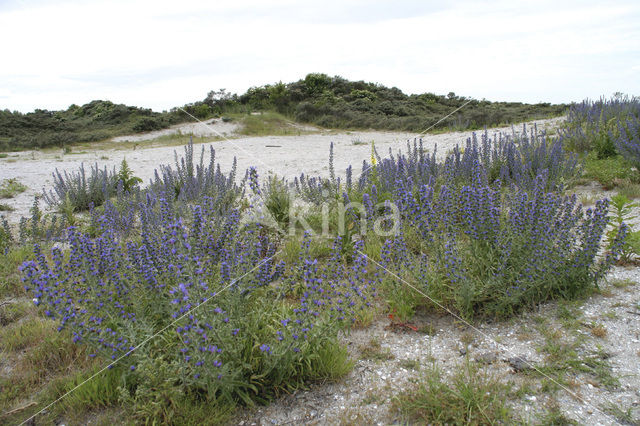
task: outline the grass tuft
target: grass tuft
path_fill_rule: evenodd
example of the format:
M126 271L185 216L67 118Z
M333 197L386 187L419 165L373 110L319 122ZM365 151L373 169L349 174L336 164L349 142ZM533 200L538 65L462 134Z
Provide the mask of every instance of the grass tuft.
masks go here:
M17 195L27 190L28 189L25 185L21 183L15 178L11 178L9 179L4 179L0 185L0 198L6 199L9 198L13 198Z
M360 346L361 359L377 361L387 361L395 358L388 348L382 348L381 343L376 339L374 338L370 340L368 344Z
M415 388L402 393L393 400L394 409L399 411L404 421L428 424L490 424L511 423L513 419L511 411L505 402L508 391L508 386L501 383L476 367L472 363L466 362L451 379L449 384L440 370L435 364L424 372Z
M303 131L282 115L275 112L266 112L255 115L247 115L240 119L242 127L239 131L240 134L250 136L262 136L273 135L277 136L300 135L304 132Z

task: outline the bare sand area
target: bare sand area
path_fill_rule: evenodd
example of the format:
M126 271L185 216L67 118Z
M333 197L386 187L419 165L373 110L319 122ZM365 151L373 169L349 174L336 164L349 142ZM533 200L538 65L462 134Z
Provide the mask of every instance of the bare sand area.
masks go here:
M297 136L233 137L226 139L196 144L196 151L213 146L216 152L216 160L224 171L230 170L234 156L238 162L238 170L242 172L251 165L257 167L261 176L266 176L268 171L290 179L301 174L328 176L328 163L330 144L334 142L334 162L336 173L341 175L350 164L354 169L354 177L361 171L362 161L371 159L371 141L381 156L388 156L389 149L406 151L406 142L415 138L416 134L400 132L365 131L345 132L321 131L317 133ZM65 155L61 151L24 151L0 160L0 180L14 178L27 186L28 190L5 202L16 209L12 212L7 212L6 216L11 223L16 223L21 216L28 214L35 195L41 194L44 188L51 188L53 181L52 175L55 170L75 172L83 162L87 170L93 163L101 167L116 168L125 158L136 176L140 177L147 184L160 164L173 164L175 150L180 155L185 151L179 146L123 148L119 142L132 139L128 136L115 139L112 144L100 144L102 149L90 150ZM457 144L464 144L473 131L422 135L424 149L433 150L437 145L437 155L442 157ZM203 142L201 136L219 135L226 129L230 132L235 131L220 120L213 123L192 123L173 128L177 133L198 135L197 141ZM539 129L554 129L561 119L557 118L527 123L528 128L537 123ZM522 124L514 127L494 128L487 130L492 134L499 131L522 131ZM142 135L137 135L139 141L156 138L163 135L155 131Z

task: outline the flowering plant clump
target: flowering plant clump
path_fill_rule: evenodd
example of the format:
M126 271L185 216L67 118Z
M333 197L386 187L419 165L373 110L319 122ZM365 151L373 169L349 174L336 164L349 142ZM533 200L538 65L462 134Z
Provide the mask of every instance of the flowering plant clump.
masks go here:
M334 172L330 178L310 177L304 174L294 180L296 191L304 199L319 205L327 201L331 195L335 198L342 194L342 189L354 200L361 201L362 194L375 192L377 198L384 202L388 194L394 193L398 186L428 185L438 187L443 184L459 187L468 184L478 176L478 164L481 168L480 175L483 182L497 188L514 186L520 189L532 190L538 175L545 174L547 189L552 190L561 189L581 172L576 155L564 151L562 138L548 137L535 126L528 132L525 126L521 133L500 133L490 136L486 130L479 138L475 132L463 147L457 146L440 162L436 159L437 147L429 154L425 151L422 139L407 143L406 154L399 152L395 155L390 148L387 158L381 158L372 145L371 164L363 160L362 169L356 184L353 183L353 167L349 166L345 173L346 177L344 186ZM330 153L329 169L333 170L333 144Z
M547 137L534 127L529 133L526 128L519 134L498 133L491 137L486 130L478 139L476 134L468 138L464 147L456 146L442 163L436 162L436 149L429 155L424 152L422 140L407 145L407 154L399 153L395 156L390 152L388 157L379 161L375 166L365 165L363 173L359 181L359 188L363 190L375 184L378 191L393 192L398 181L411 183L417 185L425 184L434 185L445 183L450 186L468 185L477 174L477 165L481 166L483 183L497 187L514 185L521 189L532 189L537 175L545 173L547 177L546 183L551 190L579 173L577 158L565 152L560 139ZM375 173L376 180L372 181Z
M226 197L230 195L238 196L241 190L235 181L236 173L236 160L235 157L230 171L227 176L221 172L220 164L215 162L215 150L210 146L208 165L204 161L205 151L202 147L199 164L194 164L194 150L192 140L185 148L185 155L179 158L177 152L174 153L175 159L175 169L168 165L161 165L160 170L156 170L154 179L149 187L157 193L162 193L165 198L173 198L183 201L194 201L206 196L213 198L221 196ZM232 201L227 198L227 202Z
M628 228L623 224L611 249L605 257L597 257L601 241L608 222L608 200L597 201L595 208L584 211L576 202L576 196L568 197L555 192L546 192L545 176L538 176L532 191L518 190L506 196L483 183L482 179L474 179L472 184L458 189L442 186L438 192L426 184L415 191L401 189L397 191L404 227L415 231L420 237L419 249L422 255L409 256L402 234L397 235L385 243L382 258L388 268L399 269L419 280L430 297L468 317L479 314L507 316L526 306L530 306L555 297L574 297L597 283L619 254Z
M623 124L619 124L618 131L618 136L615 141L615 144L618 151L628 162L638 170L640 170L640 112L639 115L629 119Z
M577 152L585 153L593 151L601 159L624 153L617 150L617 141L628 128L640 119L640 98L617 95L609 99L601 98L596 101L586 100L580 103L571 105L568 112L566 121L560 130L565 145L570 149Z
M307 254L303 257L305 292L295 303L291 303L292 294L282 293L282 287L270 285L278 280L287 281L284 262L276 260L276 245L261 225L240 225L240 212L232 209L222 216L219 209L210 207L205 196L202 205L192 205L189 219L178 216L167 199L158 199L156 209L139 209L141 236L123 241L105 215L100 218L102 233L93 237L75 228L68 228L69 257L55 246L48 257L36 244L34 261L25 262L22 268L26 289L47 316L59 321L59 330L68 330L74 343L90 345L93 356L102 356L111 361L129 357L124 375L134 382L140 379L149 359L164 359L185 389L201 389L211 398L240 399L248 401L256 394L268 394L279 389L290 389L303 380L330 374L320 368L338 348L337 333L353 322L375 294L365 258L359 257L349 266L339 263L340 244L336 243L335 261L331 269L313 267L319 263ZM138 348L150 335L166 343L161 346L149 345Z

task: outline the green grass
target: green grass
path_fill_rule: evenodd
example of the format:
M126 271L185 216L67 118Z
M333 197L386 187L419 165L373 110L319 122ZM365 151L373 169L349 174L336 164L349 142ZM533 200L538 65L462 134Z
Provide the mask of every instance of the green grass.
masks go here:
M630 199L636 199L640 198L640 184L636 183L626 182L618 187L618 193Z
M349 354L347 348L335 341L331 341L326 343L317 351L317 357L313 362L313 372L311 376L311 380L322 381L335 381L347 375L352 369L355 363L349 358Z
M399 366L405 369L409 370L413 370L417 371L420 370L421 366L420 362L418 360L412 359L403 359L398 362Z
M395 357L388 348L382 348L381 344L378 339L372 338L367 345L361 345L359 349L360 349L361 357L363 359L375 361L386 361L394 359Z
M0 326L7 326L7 325L17 321L24 317L28 314L35 314L36 310L34 305L29 301L7 301L0 303Z
M15 210L15 208L7 204L1 203L0 204L0 212L2 211L6 212L10 212Z
M42 319L37 317L33 317L17 324L0 329L0 350L15 352L40 343L47 337L56 333L56 327L54 321Z
M601 350L590 350L585 347L585 335L570 330L566 332L549 326L544 320L538 328L546 341L540 349L545 355L545 363L538 366L536 370L532 370L530 374L541 374L552 379L546 382L546 388L551 389L558 389L558 383L566 387L569 379L581 374L586 375L601 386L612 389L619 385L618 379L613 376L608 354Z
M636 281L629 279L615 279L610 281L610 284L617 288L626 288L631 286L635 286L637 283Z
M620 424L627 425L640 425L640 418L634 418L633 413L631 407L625 410L618 405L612 402L608 402L601 407L604 412L614 417Z
M291 264L297 262L300 254L302 239L295 237L287 239L283 244L283 250L280 256L287 264ZM323 238L320 237L316 238L312 238L309 247L309 256L313 258L326 258L331 256L332 248L329 241Z
M70 411L84 411L112 406L118 403L119 395L118 387L122 385L121 380L121 371L116 368L107 370L88 381L86 380L98 372L98 368L82 372L78 372L51 382L47 390L49 399L55 400L75 388L80 384L86 381L85 383L63 399L55 409L60 413Z
M19 270L18 269L21 264L33 256L31 247L24 246L11 249L9 252L4 255L0 255L0 300L6 297L17 297L22 296L25 294ZM0 230L0 237L2 233Z
M381 294L386 304L389 314L393 315L394 319L404 322L411 320L419 306L426 306L427 302L426 298L405 283L390 275L386 275L381 284Z
M296 127L295 123L278 113L274 112L265 112L255 115L247 115L237 118L241 125L239 132L240 134L250 136L263 136L272 135L279 136L300 135L308 132Z
M27 190L27 187L14 178L4 179L0 185L0 197L5 199L12 198L21 193Z
M578 425L577 422L567 417L560 409L558 403L554 401L547 406L543 413L539 414L539 420L538 424L546 426L563 426Z
M415 387L398 395L393 401L394 410L400 413L403 420L410 423L431 424L439 425L448 424L462 425L469 424L511 424L514 420L513 415L506 403L509 387L501 383L468 361L457 369L455 374L448 382L442 372L435 364L426 370L419 379Z
M598 159L595 155L589 154L585 160L585 164L584 177L597 181L607 190L619 186L633 188L629 185L640 183L640 173L636 170L632 170L631 165L626 162L622 156L616 156L603 159Z

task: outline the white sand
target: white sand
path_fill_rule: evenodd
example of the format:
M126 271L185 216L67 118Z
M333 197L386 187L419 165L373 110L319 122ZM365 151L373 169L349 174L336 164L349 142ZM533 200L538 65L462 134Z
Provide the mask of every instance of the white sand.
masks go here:
M127 141L136 142L152 140L164 136L177 134L188 135L192 135L196 137L221 136L229 136L237 132L240 126L237 122L225 122L221 119L211 119L201 123L199 122L175 125L168 128L141 134L120 136L112 139L115 142L123 142Z
M243 176L246 168L254 165L263 177L270 171L290 179L301 174L328 176L329 143L334 142L334 162L336 173L342 176L349 163L354 167L354 179L360 172L363 159L369 161L371 154L371 141L375 142L376 149L381 156L387 156L389 149L406 151L406 140L415 138L415 134L395 132L364 131L360 132L328 132L298 136L246 137L196 145L197 159L202 146L206 147L213 146L216 151L216 161L220 163L223 171L229 171L234 157L238 158L238 174ZM53 182L52 174L56 168L62 171L75 172L83 161L86 169L97 162L100 167L116 168L125 157L135 175L141 177L146 184L153 177L154 171L161 164L174 164L174 150L181 154L185 151L180 147L139 148L135 150L122 150L115 147L82 154L67 154L33 151L21 152L0 160L0 179L16 178L27 186L28 190L14 198L0 201L13 206L17 210L4 213L10 222L16 223L22 215L27 215L32 204L34 195L41 194L43 188L50 188ZM424 148L432 150L437 143L438 156L442 157L457 144L463 144L473 132L453 132L423 136ZM195 134L200 131L203 136L212 130L201 124L188 124ZM560 119L537 121L539 128L550 128L556 125ZM491 133L500 130L511 132L511 128L490 129ZM219 133L221 121L214 126ZM143 139L149 135L137 135ZM273 144L280 147L266 147ZM156 136L158 132L150 132Z

